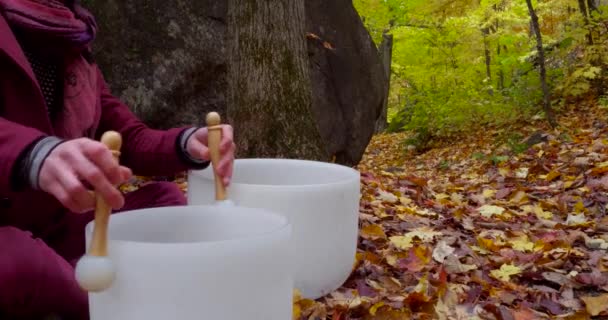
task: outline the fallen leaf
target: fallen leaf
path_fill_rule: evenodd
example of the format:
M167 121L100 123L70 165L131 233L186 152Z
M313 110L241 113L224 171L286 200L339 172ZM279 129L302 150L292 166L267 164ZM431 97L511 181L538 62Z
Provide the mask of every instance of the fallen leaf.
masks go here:
M491 217L495 215L502 215L505 210L504 208L498 206L490 205L484 205L478 209L482 216L487 217Z
M580 298L585 304L586 309L588 313L592 316L597 316L604 313L608 316L607 310L608 312L608 294L604 294L597 296L584 296Z
M370 224L362 228L360 232L362 238L367 239L375 240L376 239L385 239L386 235L381 225L374 224Z
M399 199L397 196L392 193L384 191L385 190L378 190L379 195L378 198L379 199L382 201L389 203L396 203Z
M535 246L533 242L530 242L527 236L523 236L518 238L509 240L509 244L510 243L512 248L523 252L530 252L534 250L534 246Z
M517 266L509 264L504 264L502 265L501 265L500 269L492 270L490 273L493 277L499 280L507 282L510 281L510 277L514 275L520 274L522 270Z
M440 241L436 246L434 250L432 255L435 260L441 263L445 260L445 258L454 253L455 249L447 245L445 241Z

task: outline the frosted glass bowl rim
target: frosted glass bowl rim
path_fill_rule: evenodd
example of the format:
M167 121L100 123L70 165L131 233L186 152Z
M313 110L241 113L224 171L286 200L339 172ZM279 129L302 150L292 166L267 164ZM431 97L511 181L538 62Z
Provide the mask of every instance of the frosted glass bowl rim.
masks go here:
M246 213L240 213L237 215L263 215L271 218L277 221L277 226L269 230L254 234L219 240L207 241L169 242L143 241L112 239L111 235L112 219L120 219L120 216L138 214L144 217L148 217L156 212L161 212L167 209L218 209L216 205L191 205L183 206L171 206L135 209L122 212L111 215L108 225L108 246L115 245L125 246L126 245L134 245L144 247L151 247L167 249L178 247L182 248L187 247L202 247L214 245L221 245L228 246L238 244L244 241L271 238L278 234L289 231L290 237L292 232L292 224L286 217L273 212L258 208L238 207L239 209L249 211ZM92 236L95 219L85 225L85 236ZM193 214L210 215L216 214L225 215L225 212L220 213L212 212L191 213Z
M231 186L237 186L261 188L274 189L289 189L316 188L326 186L332 186L350 184L355 182L360 183L361 173L357 170L349 166L333 163L319 161L300 159L278 158L240 158L234 160L235 164L234 170L236 171L236 163L268 163L268 165L280 162L287 162L291 164L295 164L299 163L321 167L332 170L339 170L349 174L348 177L331 182L300 184L267 184L238 182L233 179L231 182ZM188 171L188 176L192 176L213 182L214 177L211 170L211 166L201 170L192 170Z

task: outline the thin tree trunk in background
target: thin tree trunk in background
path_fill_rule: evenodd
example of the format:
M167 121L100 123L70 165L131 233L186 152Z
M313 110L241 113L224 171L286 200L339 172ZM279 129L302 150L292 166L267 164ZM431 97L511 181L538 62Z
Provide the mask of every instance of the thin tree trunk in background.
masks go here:
M593 37L591 28L590 24L589 13L587 10L587 5L585 0L578 0L579 7L580 11L584 18L585 24L586 29L587 27L587 40L589 45L593 45Z
M392 60L393 36L392 34L383 33L383 40L380 46L379 52L383 66L386 77L386 89L383 102L382 111L379 118L377 119L375 132L379 133L385 130L388 126L387 116L388 108L388 104L390 89L391 70Z
M504 88L504 81L505 77L503 69L501 65L499 63L498 68L498 74L497 87L499 91L502 91ZM501 46L499 42L497 45L497 58L498 60L501 54Z
M488 80L489 83L491 83L492 76L491 71L491 55L487 39L489 33L489 29L488 28L484 28L482 29L484 48L485 56L486 72L486 76ZM493 96L493 90L489 88L488 93Z
M530 0L526 0L526 1L531 19L531 23L536 39L539 61L540 74L540 78L543 94L543 107L549 123L552 127L556 127L558 123L556 123L551 105L550 99L550 95L546 79L546 71L544 51L540 29L537 16Z
M227 77L228 81L227 110L229 122L234 126L238 157L260 157L293 158L319 160L330 160L324 149L311 108L311 97L312 93L305 39L305 9L304 0L277 0L271 1L249 0L228 0L227 34L228 64Z
M591 15L594 11L597 12L599 11L596 2L593 0L587 0L588 10L589 8L589 12Z

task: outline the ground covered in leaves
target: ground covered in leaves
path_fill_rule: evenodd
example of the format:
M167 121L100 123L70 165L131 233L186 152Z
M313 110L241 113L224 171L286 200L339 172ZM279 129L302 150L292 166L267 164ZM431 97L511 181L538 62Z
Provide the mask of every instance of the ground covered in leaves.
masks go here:
M560 120L560 127L552 131L540 122L499 130L489 130L434 148L423 154L412 154L404 143L406 134L385 134L374 137L358 169L362 172L362 197L360 211L360 233L357 256L352 275L342 288L316 301L294 296L294 320L435 319L498 319L509 320L546 319L608 319L608 173L608 119L605 108L593 107L583 110L567 112ZM153 178L138 178L122 190L133 189ZM187 192L185 177L179 176L176 181Z
M536 319L608 319L608 215L608 135L607 117L602 107L567 113L560 121L561 126L554 131L539 124L481 133L419 155L407 154L402 133L375 136L359 168L362 174L362 195L360 219L360 234L356 264L352 276L341 289L316 302L296 297L294 312L296 319Z

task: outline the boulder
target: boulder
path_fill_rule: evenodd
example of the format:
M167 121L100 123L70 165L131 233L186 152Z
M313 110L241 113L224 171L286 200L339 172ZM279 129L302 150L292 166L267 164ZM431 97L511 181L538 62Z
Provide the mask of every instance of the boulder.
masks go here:
M377 49L350 0L306 0L308 37L311 72L313 87L313 109L320 124L320 130L330 154L336 155L336 163L353 165L359 162L375 130L375 123L382 110L385 89L387 85L381 60Z
M83 5L90 9L97 18L100 29L94 48L95 56L114 94L127 103L133 112L151 127L161 129L185 125L203 125L206 112L217 111L225 115L226 63L226 1L214 0L185 1L135 0L82 0ZM350 0L306 0L308 38L307 39L313 88L313 110L328 152L336 157L336 163L354 165L359 162L374 132L375 122L381 111L386 83L377 49Z
M138 0L82 0L82 4L90 10L96 17L99 28L98 37L93 45L95 57L113 93L120 98L147 124L155 128L162 129L185 125L203 125L205 113L213 110L224 111L225 107L226 68L225 59L226 54L224 45L225 19L227 7L225 1L209 0L186 1Z

